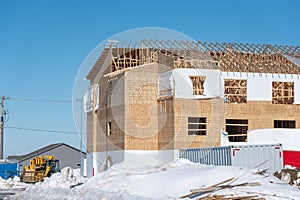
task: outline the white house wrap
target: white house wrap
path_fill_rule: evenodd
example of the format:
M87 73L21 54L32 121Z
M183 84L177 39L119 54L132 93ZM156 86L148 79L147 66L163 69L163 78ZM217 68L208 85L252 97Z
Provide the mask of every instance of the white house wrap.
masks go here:
M171 96L170 93L164 93L163 96L161 91L169 90L173 92L175 98L192 99L203 99L218 98L223 97L223 86L221 81L220 72L219 70L192 69L174 69L158 75L159 76L159 93L161 97ZM193 85L190 76L204 76L205 78L204 87L204 91L203 95L193 95Z

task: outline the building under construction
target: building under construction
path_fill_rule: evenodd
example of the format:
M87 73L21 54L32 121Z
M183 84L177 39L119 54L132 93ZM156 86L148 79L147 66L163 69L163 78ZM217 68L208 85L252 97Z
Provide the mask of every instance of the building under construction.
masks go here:
M153 40L144 40L137 43L120 44L115 41L108 42L102 53L86 77L90 82L90 107L87 114L87 152L90 157L90 164L96 171L103 160L110 155L115 163L128 158L126 152L138 150L167 152L179 149L220 145L220 132L227 132L230 141L239 142L247 141L247 130L270 128L300 128L300 69L300 47L262 44L215 43L201 42Z

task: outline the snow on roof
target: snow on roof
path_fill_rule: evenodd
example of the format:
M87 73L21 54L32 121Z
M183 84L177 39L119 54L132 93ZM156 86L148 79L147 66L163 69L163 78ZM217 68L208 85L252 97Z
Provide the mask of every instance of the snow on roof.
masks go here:
M16 160L20 162L24 161L25 160L30 159L37 156L41 155L41 154L49 151L56 148L61 146L63 145L70 148L71 149L73 149L79 152L81 151L65 143L54 143L56 144L51 144L34 151L24 155L16 156L8 156L8 159L11 160ZM85 154L87 153L83 152L81 153Z
M260 129L256 130L253 130L248 132L248 142L252 144L260 144L264 143L265 144L266 142L271 144L274 143L282 143L283 147L283 150L291 150L300 151L300 147L299 143L300 139L300 129Z
M284 55L286 58L292 62L300 67L300 58L295 57L287 55Z
M221 134L221 140L222 146L233 145L237 144L241 145L258 144L274 144L281 143L283 147L283 150L285 150L300 151L300 147L299 143L300 139L300 129L291 129L278 128L274 129L260 129L248 131L247 136L247 142L228 142L228 137L227 139L225 134Z

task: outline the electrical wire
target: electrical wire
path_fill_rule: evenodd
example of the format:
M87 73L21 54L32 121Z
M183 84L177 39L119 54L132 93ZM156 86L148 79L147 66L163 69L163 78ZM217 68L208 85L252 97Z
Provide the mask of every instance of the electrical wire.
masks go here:
M70 131L66 131L50 130L43 129L31 128L16 127L14 126L5 126L5 128L14 129L22 130L27 131L35 131L44 132L55 133L70 134L80 134L77 132ZM87 133L83 133L81 134L85 134Z
M69 100L65 100L49 99L43 99L27 98L14 98L8 97L5 99L9 100L20 101L24 101L39 102L43 102L58 103L76 103L81 101L81 99L76 100L76 101Z
M83 100L82 99L78 99L74 101L70 100L66 100L48 99L44 99L26 98L16 98L7 97L4 99L8 100L21 101L41 102L58 103L82 103ZM50 130L45 129L29 128L20 127L12 126L5 126L5 128L14 129L22 130L27 131L44 132L54 133L69 134L79 134L78 132L68 131ZM81 133L84 134L88 134L86 133Z

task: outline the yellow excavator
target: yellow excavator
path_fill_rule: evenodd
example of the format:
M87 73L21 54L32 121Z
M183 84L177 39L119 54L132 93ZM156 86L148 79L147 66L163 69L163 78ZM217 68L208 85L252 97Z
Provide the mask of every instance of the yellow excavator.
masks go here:
M50 177L52 174L60 171L59 166L59 160L55 159L55 157L53 156L39 156L30 160L30 165L24 167L24 170L21 176L21 181L27 183L35 183L41 181L46 177Z

